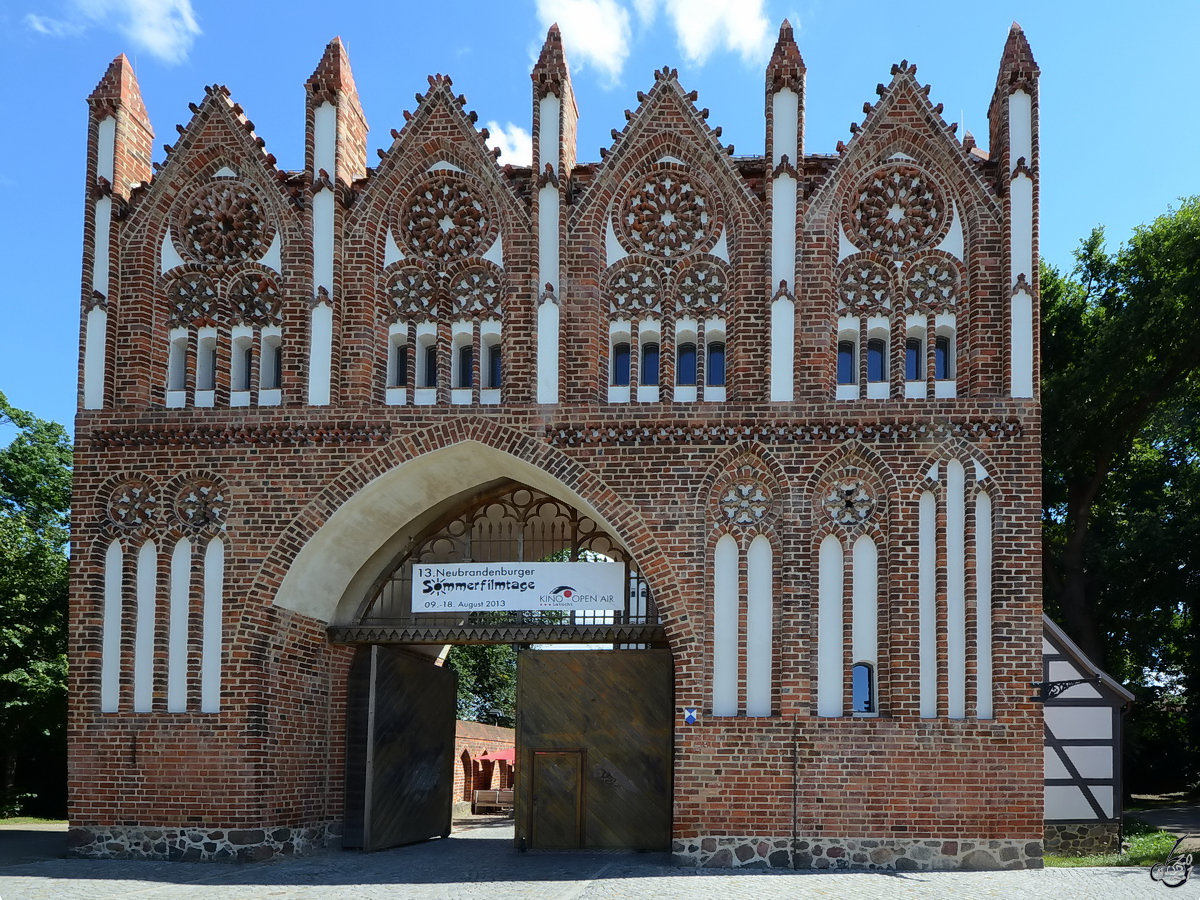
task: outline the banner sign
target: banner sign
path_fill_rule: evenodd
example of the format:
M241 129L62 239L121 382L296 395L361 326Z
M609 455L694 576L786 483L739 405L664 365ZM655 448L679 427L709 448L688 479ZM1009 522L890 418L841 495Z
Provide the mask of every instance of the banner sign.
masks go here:
M465 611L622 610L626 606L625 564L617 562L535 562L517 563L416 564L412 568L412 613L429 613Z

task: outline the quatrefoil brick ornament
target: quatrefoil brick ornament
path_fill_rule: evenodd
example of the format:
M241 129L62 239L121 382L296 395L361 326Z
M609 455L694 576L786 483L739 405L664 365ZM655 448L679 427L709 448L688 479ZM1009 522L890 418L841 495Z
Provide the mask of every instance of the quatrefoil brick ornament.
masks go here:
M763 520L768 515L771 499L764 485L756 481L738 481L729 485L720 495L719 504L724 520L731 524L744 526L753 525Z
M151 525L156 518L158 505L157 490L148 482L142 479L131 479L119 485L113 490L108 504L107 513L110 522L119 528L126 529L134 529Z
M682 171L668 169L657 171L636 180L626 194L618 212L618 230L623 243L629 251L673 259L694 251L707 249L715 237L716 220L711 201L706 192Z
M851 206L846 222L851 239L860 249L873 250L895 257L900 257L934 245L944 236L949 225L946 202L939 187L921 170L909 165L887 165L869 173L849 199Z
M225 520L228 506L226 492L221 485L211 478L201 478L186 483L176 497L175 508L176 514L185 526L199 529L209 527L224 528Z
M834 521L840 525L849 526L861 524L869 518L875 509L875 500L865 482L856 478L846 478L833 483L825 494L823 501L824 507Z

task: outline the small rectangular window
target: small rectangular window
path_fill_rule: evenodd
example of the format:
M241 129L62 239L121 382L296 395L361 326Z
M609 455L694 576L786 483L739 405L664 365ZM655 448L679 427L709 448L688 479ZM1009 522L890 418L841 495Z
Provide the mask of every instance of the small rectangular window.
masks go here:
M468 344L458 348L458 381L455 386L459 388L471 388L474 384L473 364L474 360L473 347Z
M502 363L501 348L499 343L495 343L487 346L487 382L486 386L490 389L497 389L501 387L502 369Z
M408 383L409 349L408 344L397 344L392 347L389 381L389 387L406 387Z
M713 341L708 344L708 348L705 373L708 386L724 386L726 378L725 367L725 342Z
M949 380L954 378L953 367L952 345L949 337L940 334L935 341L935 380Z
M260 373L260 386L265 390L271 390L280 388L282 379L282 354L280 345L269 340L264 345L264 356Z
M643 343L640 377L640 385L657 385L659 381L659 367L660 345L656 342Z
M630 343L622 342L613 345L611 363L611 385L616 386L628 386L630 382L630 366L631 352Z
M837 372L838 384L857 384L857 375L855 363L855 344L851 341L838 341Z
M880 382L887 381L886 344L884 340L878 339L870 339L867 345L867 381L872 382Z
M697 384L696 344L688 342L679 345L677 352L676 383L685 386Z
M852 711L856 713L872 713L876 711L873 677L873 668L870 664L860 663L852 667Z
M919 338L908 338L906 342L905 367L905 377L907 381L916 381L923 380L924 361L924 344Z
M424 350L424 354L423 387L432 388L437 388L437 352L435 343L429 343Z

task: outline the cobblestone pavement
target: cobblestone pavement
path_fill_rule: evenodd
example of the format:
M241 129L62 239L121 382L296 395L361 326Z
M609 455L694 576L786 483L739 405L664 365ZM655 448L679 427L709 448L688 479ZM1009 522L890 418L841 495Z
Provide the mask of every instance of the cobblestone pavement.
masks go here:
M1200 897L1200 876L1174 892L1150 880L1146 869L1052 869L1014 872L796 873L683 870L672 866L665 854L573 852L514 852L509 824L456 833L452 838L372 854L342 853L257 864L178 863L134 861L49 860L0 868L0 899L5 900L270 900L391 900L632 900L637 897L670 900L799 900L806 898L853 898L857 900L893 900L897 898L1002 898L1006 900L1109 900L1113 898Z

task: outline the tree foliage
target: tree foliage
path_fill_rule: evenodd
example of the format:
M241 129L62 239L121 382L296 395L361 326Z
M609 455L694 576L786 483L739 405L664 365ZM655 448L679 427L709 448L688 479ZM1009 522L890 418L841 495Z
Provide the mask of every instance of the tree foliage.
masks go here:
M1197 640L1196 595L1200 570L1200 459L1196 452L1200 414L1200 198L1193 197L1141 229L1113 253L1106 251L1103 230L1096 230L1080 245L1074 271L1065 276L1047 267L1042 274L1043 329L1042 333L1045 579L1047 607L1090 656L1135 689L1139 696L1127 734L1129 751L1159 760L1161 770L1193 780L1199 775L1200 715L1193 696L1200 693L1200 647ZM1146 765L1133 774L1146 777Z
M461 720L514 728L516 695L516 653L512 645L460 645L452 648L446 662L458 675L458 687L456 717Z
M66 632L68 569L67 551L71 482L71 445L63 427L11 406L0 392L0 424L16 428L16 437L0 451L0 766L0 811L15 811L20 801L16 770L23 745L39 736L65 746L66 706Z

